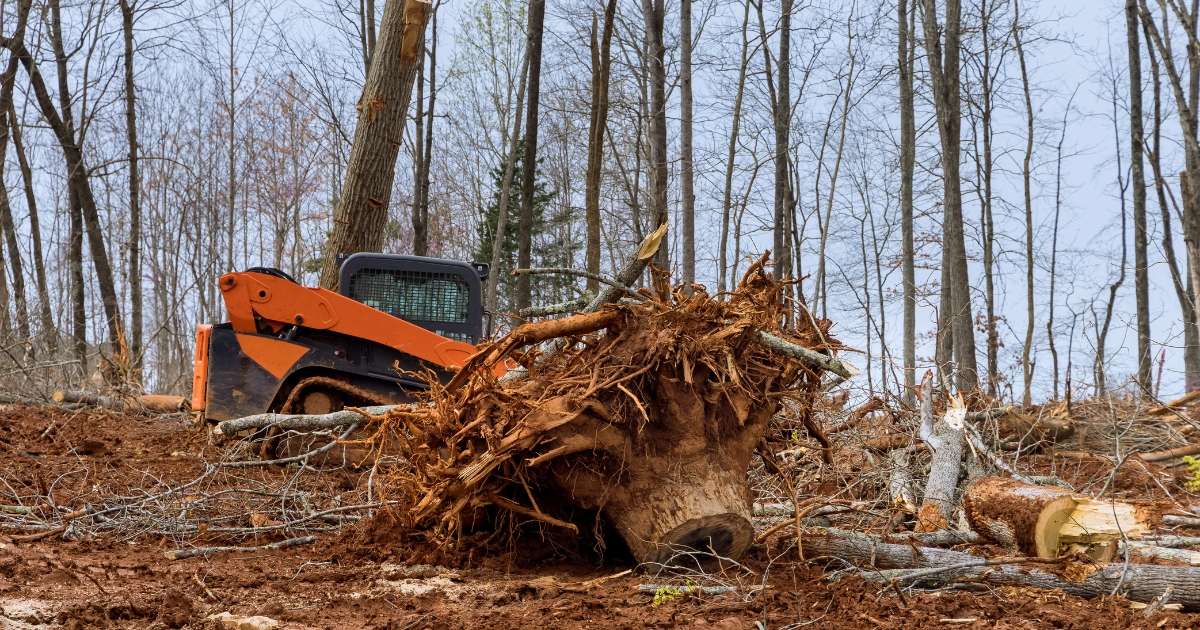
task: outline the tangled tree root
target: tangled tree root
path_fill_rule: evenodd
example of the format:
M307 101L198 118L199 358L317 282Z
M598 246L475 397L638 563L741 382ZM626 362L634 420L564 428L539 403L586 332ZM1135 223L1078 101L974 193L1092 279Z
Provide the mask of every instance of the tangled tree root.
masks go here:
M643 290L643 302L604 306L600 311L525 325L479 351L447 386L433 385L419 404L395 408L373 419L375 431L366 441L376 453L376 488L403 507L395 512L407 525L442 546L470 539L504 540L517 524L533 521L574 534L579 530L569 519L577 509L598 510L612 522L639 562L662 562L683 546L736 558L752 541L747 468L769 420L786 398L807 407L819 387L822 370L847 369L829 355L839 344L827 336L828 322L802 316L794 328L785 329L784 287L762 272L765 256L749 270L738 288L723 302L695 287L654 294ZM518 361L528 372L522 379L497 379L492 368L500 361Z

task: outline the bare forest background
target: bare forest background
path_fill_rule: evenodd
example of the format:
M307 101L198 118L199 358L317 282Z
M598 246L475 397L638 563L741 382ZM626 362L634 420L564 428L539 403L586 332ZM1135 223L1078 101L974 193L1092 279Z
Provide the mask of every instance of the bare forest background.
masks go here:
M833 319L837 337L861 351L856 388L908 397L921 370L938 365L959 385L1017 401L1122 392L1163 396L1200 385L1195 288L1200 285L1200 151L1196 131L1200 69L1196 0L1137 0L1096 4L984 0L794 1L734 0L432 0L387 211L382 250L496 263L493 302L498 315L579 298L596 283L553 276L511 278L517 266L565 267L611 275L656 225L669 223L668 239L659 261L677 282L700 282L712 293L730 289L753 259L772 249L778 275L795 278L796 315ZM0 250L0 388L49 387L121 375L152 391L188 391L195 324L225 319L216 280L225 272L260 265L282 268L306 285L319 283L358 120L371 110L359 100L377 42L385 0L5 0L0 8Z

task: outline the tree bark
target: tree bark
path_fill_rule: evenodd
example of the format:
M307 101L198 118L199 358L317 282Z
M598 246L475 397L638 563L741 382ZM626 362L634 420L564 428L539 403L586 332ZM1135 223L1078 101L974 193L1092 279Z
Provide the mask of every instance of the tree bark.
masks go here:
M351 153L341 194L334 215L332 232L327 245L320 278L321 287L337 289L339 267L338 256L362 251L378 251L382 246L400 142L423 44L425 26L430 7L430 0L388 0L383 11L378 42L368 71L363 93L357 105L358 117Z
M520 147L526 86L528 77L528 50L521 61L521 74L518 85L513 114L513 127L506 149L504 169L499 199L499 204L490 265L491 272L488 278L486 288L486 309L494 318L498 308L498 290L499 272L502 254L509 221L508 212L518 148Z
M1137 381L1140 388L1139 396L1150 396L1152 384L1151 368L1148 260L1147 248L1148 244L1146 206L1146 188L1144 174L1144 144L1141 63L1137 0L1126 0L1125 10L1129 77L1129 106L1132 204L1133 210L1135 267L1134 272L1136 311L1137 347Z
M790 30L793 0L782 0L779 6L781 10L777 62L776 96L774 100L774 163L775 167L774 200L773 254L776 261L772 271L775 279L781 279L785 261L790 259L786 228L787 223L785 214L789 208L788 169L791 103L790 92Z
M521 199L518 232L518 268L527 268L531 266L533 220L534 216L534 202L538 161L537 156L539 123L541 65L545 8L545 0L530 0L528 11L528 69L529 75L527 88L526 127L523 158ZM527 274L517 277L515 303L518 312L529 308L532 302L531 279Z
M12 274L12 301L15 307L16 330L22 343L27 344L31 341L24 269L21 255L7 186L3 184L0 188L0 230L8 250L8 265ZM15 78L20 66L18 55L14 51L0 77L0 111L6 111L12 108ZM12 37L16 40L23 41L30 9L30 2L25 0L18 2L17 23ZM0 125L0 158L6 155L10 133L8 125ZM4 181L5 159L0 159L0 184Z
M420 156L418 160L419 168L415 184L414 206L412 216L413 238L412 254L426 257L429 253L430 190L430 173L433 148L437 85L436 81L437 39L437 13L435 8L431 18L429 51L428 56L429 65L428 76L428 98L427 105L418 104L418 117L424 115L424 122L418 121L417 128L418 136L424 131L424 138L419 140L416 145ZM423 76L418 76L418 81L421 86L426 83ZM419 102L422 95L418 94Z
M730 222L733 205L733 178L736 162L737 143L739 136L747 70L750 58L748 33L749 23L750 0L746 0L743 8L741 57L736 91L731 119L731 126L727 151L721 219L718 267L718 290L724 292L732 289L727 281L729 264L728 255Z
M143 308L141 277L141 220L139 146L137 125L134 65L134 7L129 0L120 0L119 4L122 17L122 30L124 49L123 69L124 73L125 111L129 168L129 250L128 273L130 304L130 346L132 366L140 382L142 358Z
M912 35L910 31L911 17L909 11L911 0L898 0L898 65L900 124L900 154L901 184L900 193L902 240L903 310L903 342L904 400L911 405L915 402L916 342L916 300L913 189L915 165L916 141L913 74L914 60Z
M960 0L947 0L944 49L940 39L934 0L922 0L924 9L923 28L942 151L943 189L943 264L949 286L948 312L942 314L952 332L954 354L957 361L956 384L960 391L971 391L978 387L970 287L965 245L960 174L960 131L961 123L959 69L960 47Z
M665 9L664 0L642 0L646 37L646 60L650 94L649 157L649 186L650 209L654 216L654 226L665 225L668 221L667 192L667 135L666 112L666 80L664 30ZM669 246L659 248L655 262L662 270L669 270Z
M1190 608L1200 607L1200 568L1138 564L1113 563L1101 565L1081 580L1073 580L1036 566L1015 563L997 564L984 557L959 551L886 542L867 535L832 528L822 531L809 531L799 540L805 556L836 558L857 566L874 569L908 569L927 568L940 570L920 576L920 582L946 585L976 581L999 585L1008 585L1060 590L1070 594L1085 597L1102 597L1117 593L1133 601L1146 602L1155 601L1170 585L1173 593L1171 600ZM903 574L881 573L873 570L863 576L890 580L903 578Z
M597 22L594 15L590 44L592 71L592 89L589 131L588 157L585 186L585 205L586 237L585 270L594 275L600 275L601 245L600 194L603 162L604 139L607 127L609 104L609 87L611 60L611 45L616 5L616 0L608 0L605 9L600 40L597 44ZM589 277L587 284L587 291L594 295L599 291L599 282Z
M5 123L9 128L22 178L22 185L30 221L30 231L34 273L39 303L38 312L41 329L40 334L48 340L54 337L55 327L51 312L49 293L42 244L38 207L33 187L32 170L27 158L18 119L13 105L10 101L7 111L1 114L5 119Z
M1185 387L1188 392L1200 388L1200 341L1194 311L1194 300L1189 290L1190 273L1181 273L1175 251L1171 213L1167 198L1167 183L1161 164L1161 136L1163 120L1161 90L1162 76L1155 48L1148 45L1146 50L1151 69L1153 104L1153 115L1149 161L1154 179L1156 195L1162 223L1162 247L1184 323L1184 361ZM1148 31L1150 25L1142 22L1142 30L1147 42L1152 41ZM1185 265L1187 258L1185 251Z
M682 282L689 286L695 282L695 205L694 182L693 113L692 68L692 13L691 0L681 0L680 11L681 32L680 37L681 58L680 73L680 139L681 161L680 167L681 189L681 230Z
M1033 234L1032 167L1034 132L1034 116L1027 68L1021 36L1020 11L1019 1L1014 0L1013 34L1020 72L1026 116L1026 140L1022 168L1025 233L1026 273L1026 329L1022 352L1023 396L1023 404L1029 407L1032 403L1032 385L1034 370L1032 351L1035 326L1034 263Z

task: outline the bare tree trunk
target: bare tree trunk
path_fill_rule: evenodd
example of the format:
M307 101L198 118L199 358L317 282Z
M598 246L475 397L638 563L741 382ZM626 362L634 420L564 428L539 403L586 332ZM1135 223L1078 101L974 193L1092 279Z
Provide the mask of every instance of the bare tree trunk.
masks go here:
M1169 34L1165 35L1168 9L1165 0L1159 0L1158 5L1163 14L1162 32L1154 22L1145 0L1139 0L1138 13L1148 42L1147 49L1157 51L1175 100L1184 148L1185 170L1181 177L1182 218L1189 284L1195 287L1200 257L1200 158L1200 141L1197 137L1197 103L1200 98L1200 51L1196 36L1198 3L1193 0L1190 14L1179 4L1171 4L1171 10L1182 22L1188 39L1187 56L1189 79L1186 93L1183 85L1182 74L1173 55ZM1199 296L1194 291L1189 294L1192 300L1192 322L1196 321L1195 313L1200 312ZM1197 383L1189 383L1189 388Z
M654 227L668 223L667 183L666 76L664 34L665 7L664 0L642 0L646 37L646 50L650 96L649 155L649 185L650 210L654 213ZM669 247L665 242L656 253L655 262L660 269L669 270Z
M1034 116L1026 62L1021 38L1020 3L1014 0L1013 34L1020 72L1026 115L1026 141L1022 169L1025 228L1026 279L1026 329L1022 353L1023 393L1023 405L1028 406L1032 405L1032 384L1034 369L1032 351L1035 318L1034 289L1033 211L1032 204L1031 179L1034 133Z
M18 119L13 105L10 101L7 111L3 113L10 131L22 178L25 198L30 220L30 230L34 271L39 302L38 311L42 334L49 341L56 335L51 310L45 263L43 252L38 207L33 187L32 169L28 161Z
M966 257L960 175L960 129L961 123L959 69L960 37L960 0L947 0L944 51L939 35L936 10L933 0L922 0L924 9L923 27L941 144L944 194L943 243L943 261L949 286L949 312L942 314L953 333L954 354L957 361L956 383L959 391L971 391L978 387L969 276Z
M29 315L22 258L18 244L16 228L13 216L7 185L0 185L0 231L8 250L8 266L12 273L12 298L15 308L16 329L22 343L27 344L31 341L29 323ZM0 78L0 111L6 111L12 107L16 75L20 66L20 60L17 53L13 52ZM13 38L19 40L23 40L31 4L27 0L18 3L17 22ZM0 184L4 183L4 173L9 135L9 127L0 125ZM6 295L5 304L10 303ZM7 317L7 305L4 311Z
M377 34L375 20L375 0L360 0L359 10L360 26L360 45L362 49L364 74L368 73L376 45Z
M731 119L731 125L727 152L722 207L719 250L718 255L718 291L724 292L730 290L727 279L730 275L727 268L730 264L728 257L729 236L731 213L733 206L733 178L736 162L737 143L739 136L747 69L750 57L748 32L749 22L750 0L746 0L743 10L741 56L736 91Z
M1096 354L1093 360L1093 368L1097 394L1102 396L1107 393L1106 357L1106 342L1112 319L1117 295L1125 279L1127 259L1126 232L1126 221L1127 215L1125 195L1129 183L1124 177L1124 168L1120 144L1117 105L1118 93L1115 77L1112 86L1112 118L1116 155L1117 177L1120 194L1121 228L1121 256L1117 278L1109 287L1109 294L1103 322L1097 322L1096 345Z
M783 261L790 260L786 228L786 213L789 207L788 170L791 104L790 89L790 34L791 16L793 4L792 0L782 0L780 4L781 9L777 63L777 87L774 102L774 128L775 134L774 157L775 168L774 201L773 255L775 256L774 276L777 280L782 277Z
M61 116L55 107L35 61L21 40L14 38L4 39L4 46L12 51L24 66L40 109L55 135L64 156L67 168L68 188L76 201L81 225L78 234L81 241L83 230L87 232L89 248L105 313L109 340L115 352L123 351L125 342L121 324L119 305L114 286L112 270L103 239L103 232L89 180L89 173L77 138L71 111L71 99L67 79L66 54L63 47L59 3L55 0L50 3L51 40L54 50L60 91L59 96L63 110ZM79 271L77 315L82 314L82 271L80 267ZM77 322L76 340L83 338L85 322ZM85 349L79 345L80 354Z
M1161 90L1161 72L1155 48L1148 45L1146 51L1151 67L1153 103L1153 117L1152 138L1149 159L1154 179L1156 195L1162 223L1162 247L1184 323L1184 358L1185 390L1190 391L1200 388L1200 341L1194 311L1194 299L1188 288L1189 273L1180 272L1174 246L1171 212L1167 197L1167 183L1161 164L1161 136L1163 120ZM1148 31L1149 25L1142 23L1142 29L1147 41L1152 41Z
M423 127L425 140L417 145L424 148L419 161L420 172L416 182L416 191L413 218L413 254L419 256L427 256L429 252L430 174L434 136L437 84L436 80L437 42L437 11L435 6L431 19L430 32L428 84L428 103L424 110L425 121Z
M1056 168L1054 216L1052 230L1049 277L1049 300L1046 326L1047 336L1052 365L1053 398L1057 400L1060 395L1060 384L1059 357L1055 342L1054 320L1056 299L1056 271L1058 238L1062 203L1062 176L1063 148L1067 127L1067 122L1074 96L1073 94L1064 111L1059 139L1056 148Z
M1144 168L1144 144L1141 65L1137 0L1127 0L1125 8L1129 80L1129 102L1131 174L1133 213L1135 266L1134 271L1138 362L1137 379L1140 389L1139 396L1150 396L1152 383L1151 366L1148 262L1147 251L1148 246Z
M134 67L134 41L133 37L134 7L129 0L120 0L119 4L122 17L122 30L124 49L123 69L124 73L125 108L129 169L129 250L128 273L130 304L130 345L132 365L136 378L141 381L143 318L143 300L141 280L141 218L139 148L137 124Z
M693 113L692 72L692 14L691 0L681 0L680 11L681 30L680 35L681 60L680 73L680 132L681 162L680 169L682 201L681 199L682 225L681 249L682 265L682 282L689 285L695 282L695 205L694 180Z
M898 55L901 133L900 138L901 198L903 301L903 338L904 400L910 405L915 404L916 338L916 297L913 195L916 143L913 84L914 50L911 30L910 0L898 0Z
M326 249L320 280L321 286L332 289L338 285L338 254L380 250L385 229L400 139L403 135L407 110L422 51L425 25L430 8L430 0L387 0L380 25L380 35L357 108L359 113L349 162L341 195L334 214L333 227Z
M536 184L541 66L544 18L545 14L545 0L530 0L528 11L528 68L529 76L527 89L526 122L522 176L522 184L518 236L518 268L528 268L531 263L531 254L535 188ZM530 307L532 301L530 277L527 273L517 277L515 305L518 312Z
M504 170L499 199L497 222L493 240L492 257L490 263L491 272L487 281L485 302L487 311L494 317L498 307L498 284L502 253L509 221L508 212L511 195L513 178L518 150L521 146L521 137L526 87L528 76L528 51L522 57L520 76L513 114L513 127L506 149Z
M607 127L609 104L609 84L611 61L611 45L616 5L616 0L608 0L605 7L602 32L597 43L597 21L594 15L590 45L592 70L591 85L592 90L589 129L588 159L585 186L586 247L585 258L586 269L593 277L588 277L587 290L593 295L598 294L600 287L596 278L600 273L601 251L601 222L599 202L603 164L603 146Z
M993 7L988 1L980 4L981 20L982 58L980 84L980 120L983 146L982 153L982 163L976 161L978 176L981 181L980 200L982 255L984 286L987 377L987 388L989 395L995 397L1000 379L998 364L999 337L997 323L995 291L995 246L993 178L994 171L993 140L994 89L995 77L992 64L993 40L991 36L991 19Z

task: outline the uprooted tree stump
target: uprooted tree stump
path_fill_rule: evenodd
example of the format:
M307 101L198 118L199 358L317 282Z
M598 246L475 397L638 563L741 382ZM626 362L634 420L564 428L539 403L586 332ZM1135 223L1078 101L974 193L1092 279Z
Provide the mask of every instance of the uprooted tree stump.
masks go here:
M692 549L730 558L740 557L752 541L751 500L746 472L771 417L786 398L808 406L818 390L823 371L847 372L828 352L840 346L827 336L828 323L802 317L795 329L783 330L783 286L762 273L764 259L752 266L737 289L722 302L697 289L643 293L643 302L604 306L600 311L525 325L479 351L444 388L435 382L419 404L395 408L371 421L377 431L363 442L387 456L377 459L377 488L406 507L395 512L437 544L454 544L473 532L487 534L530 520L578 534L564 505L598 511L613 523L637 561L662 563L678 552ZM522 378L495 378L493 365L513 359L528 371Z

